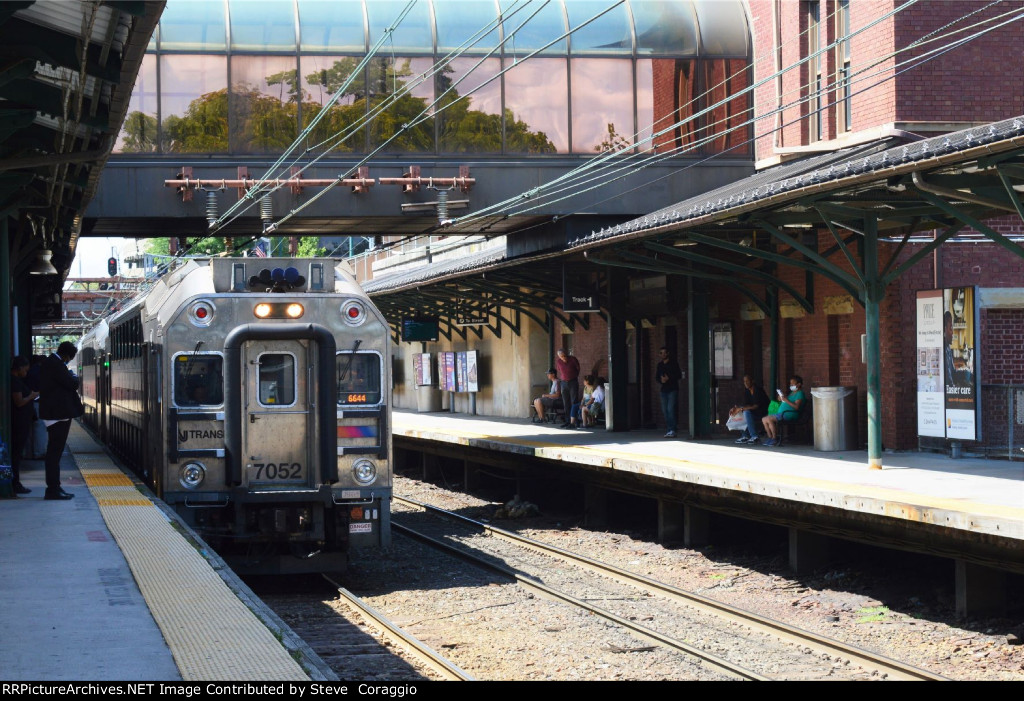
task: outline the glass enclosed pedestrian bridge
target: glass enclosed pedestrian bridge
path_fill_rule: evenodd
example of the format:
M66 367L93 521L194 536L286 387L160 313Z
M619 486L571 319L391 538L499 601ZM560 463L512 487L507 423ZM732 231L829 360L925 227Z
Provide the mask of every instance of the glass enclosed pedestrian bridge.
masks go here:
M698 157L727 152L730 158L750 159L749 95L741 92L751 84L751 44L748 18L742 2L686 0L418 0L408 9L406 0L221 0L211 1L169 0L143 62L114 153L268 155L287 148L341 88L341 96L306 140L311 152L328 148L340 156L370 153L383 144L382 153L548 156L590 154L625 147ZM698 114L683 126L670 126Z

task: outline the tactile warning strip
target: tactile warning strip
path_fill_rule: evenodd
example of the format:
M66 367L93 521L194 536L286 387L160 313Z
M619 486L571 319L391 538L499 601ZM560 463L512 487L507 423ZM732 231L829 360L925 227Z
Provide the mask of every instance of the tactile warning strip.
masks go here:
M172 527L167 517L136 489L105 455L91 453L74 456L89 488L97 501L107 526L124 555L135 579L171 651L183 680L263 681L306 680L310 679L272 633L235 595L202 555ZM77 442L92 439L76 423L71 430Z

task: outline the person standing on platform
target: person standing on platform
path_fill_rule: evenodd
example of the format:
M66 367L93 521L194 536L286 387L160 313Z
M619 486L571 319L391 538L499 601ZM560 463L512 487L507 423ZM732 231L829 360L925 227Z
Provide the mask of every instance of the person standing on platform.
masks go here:
M659 349L659 361L655 373L656 380L660 388L661 404L667 427L666 438L674 438L677 434L677 413L679 384L682 374L677 362L671 356L666 346Z
M20 464L23 457L24 448L29 436L35 417L33 403L38 396L38 392L31 391L25 381L30 365L29 361L23 356L15 356L12 361L11 382L12 424L11 447L11 465L13 476L13 488L15 496L27 494L32 491L24 487L20 481Z
M44 500L71 500L74 496L61 488L59 464L69 434L71 419L84 415L84 410L78 394L79 380L66 365L78 354L75 345L66 341L60 344L56 353L49 356L43 361L40 378L40 416L46 425L48 437L45 464L46 489Z
M578 377L580 373L580 366L578 360L564 349L560 348L557 352L556 363L556 368L560 386L560 392L564 408L565 421L561 427L573 429L577 428L576 419L573 413L573 405L579 402L580 396Z

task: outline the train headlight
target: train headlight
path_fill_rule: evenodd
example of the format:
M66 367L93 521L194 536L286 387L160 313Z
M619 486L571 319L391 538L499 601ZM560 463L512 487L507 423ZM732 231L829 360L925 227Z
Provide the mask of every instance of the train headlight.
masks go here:
M365 307L361 302L354 300L349 300L343 304L341 310L343 319L349 326L359 326L365 321L366 315Z
M302 305L297 303L287 304L287 306L285 309L285 314L290 318L299 318L304 314L304 309Z
M184 487L188 489L196 489L205 481L206 471L205 466L197 462L189 462L182 466L179 473L179 483Z
M188 309L188 315L192 324L199 327L208 327L213 321L215 314L215 307L210 301L199 301L192 304Z
M254 312L255 316L259 318L266 318L271 314L272 308L270 304L265 303L261 303L256 305Z
M372 484L377 479L377 470L375 465L372 461L365 459L360 459L353 465L352 470L355 481L359 484L365 486Z

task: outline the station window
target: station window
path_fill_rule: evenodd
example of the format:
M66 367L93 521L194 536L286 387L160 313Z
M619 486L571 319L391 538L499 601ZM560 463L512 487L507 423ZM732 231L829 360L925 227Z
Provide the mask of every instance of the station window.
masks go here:
M381 363L379 354L369 352L360 353L340 353L336 355L337 363L338 392L337 401L339 405L370 405L379 404L381 400Z
M175 404L179 407L218 406L223 403L223 360L220 355L183 353L175 356L173 366L173 392Z
M852 120L851 56L850 41L847 37L850 32L850 5L849 0L838 0L836 15L837 33L839 40L837 51L838 86L836 99L841 117L839 121L843 131L851 131L853 127Z
M816 0L806 2L807 16L807 38L808 56L813 58L808 59L808 97L809 133L811 142L824 139L824 120L822 100L822 61L820 55L815 55L821 49L820 16L820 2Z
M290 354L267 353L260 356L258 373L259 391L259 401L262 405L273 406L287 406L296 403L296 365L294 356Z

